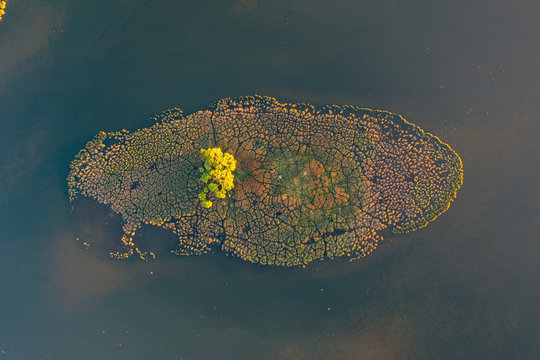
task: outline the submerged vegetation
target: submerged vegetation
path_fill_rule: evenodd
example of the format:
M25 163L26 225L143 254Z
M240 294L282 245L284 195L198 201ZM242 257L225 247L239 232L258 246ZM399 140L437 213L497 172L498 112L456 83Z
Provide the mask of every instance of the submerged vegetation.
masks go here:
M154 254L139 250L132 238L144 223L172 230L179 238L176 254L202 254L216 247L253 263L288 266L303 265L315 260L345 256L356 258L366 256L377 247L383 230L399 233L409 232L424 226L448 209L462 183L462 166L460 158L448 145L397 115L389 112L345 106L329 106L319 109L306 104L283 104L270 97L256 96L222 100L210 107L188 115L175 108L158 115L153 126L133 132L98 133L74 159L68 179L70 200L82 194L107 205L123 218L122 250L111 255L122 259L136 253L144 259ZM207 198L209 194L220 200L212 202Z

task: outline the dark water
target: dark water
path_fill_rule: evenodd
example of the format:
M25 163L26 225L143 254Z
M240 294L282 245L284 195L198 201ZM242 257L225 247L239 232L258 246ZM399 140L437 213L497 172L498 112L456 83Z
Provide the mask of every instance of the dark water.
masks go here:
M539 167L540 75L540 1L467 0L357 1L346 0L130 1L9 0L0 32L0 359L532 359L540 357ZM463 157L465 182L450 210L425 229L407 235L388 237L375 254L363 262L329 261L298 270L256 266L221 254L184 258L164 256L153 262L113 262L75 241L78 232L105 243L117 241L120 225L97 206L84 204L72 214L65 183L70 159L96 132L145 127L151 114L175 105L189 111L220 98L256 93L273 96L282 101L304 101L316 104L348 104L393 110L446 141ZM146 228L140 241L167 244L167 235Z

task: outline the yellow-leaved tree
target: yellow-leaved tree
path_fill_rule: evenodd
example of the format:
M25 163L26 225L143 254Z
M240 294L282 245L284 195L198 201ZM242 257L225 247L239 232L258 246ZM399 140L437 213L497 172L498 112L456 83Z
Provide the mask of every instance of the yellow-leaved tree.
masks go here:
M236 169L236 161L232 155L228 153L223 153L220 147L215 148L201 149L200 151L204 165L199 169L202 174L201 181L206 185L199 195L202 207L209 208L212 206L212 201L208 200L208 194L213 192L216 198L226 198L227 192L234 188L234 176L232 172Z

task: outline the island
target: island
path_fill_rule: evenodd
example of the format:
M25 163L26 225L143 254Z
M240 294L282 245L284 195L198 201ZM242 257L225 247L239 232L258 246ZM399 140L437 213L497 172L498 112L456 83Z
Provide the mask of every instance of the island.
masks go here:
M356 259L368 256L378 245L384 233L406 233L423 227L448 209L463 181L462 161L457 154L437 137L408 122L400 115L386 111L335 105L316 108L308 104L282 103L267 96L250 96L221 100L203 109L186 115L176 107L156 115L152 126L135 131L100 132L74 157L68 178L69 197L72 202L79 196L93 198L121 216L123 232L119 250L110 254L114 258L127 258L135 254L144 260L155 256L151 249L141 249L134 243L134 236L144 223L170 230L178 237L177 248L172 251L180 255L196 255L219 249L247 261L264 265L303 266L313 261L341 257ZM221 178L213 177L219 168Z

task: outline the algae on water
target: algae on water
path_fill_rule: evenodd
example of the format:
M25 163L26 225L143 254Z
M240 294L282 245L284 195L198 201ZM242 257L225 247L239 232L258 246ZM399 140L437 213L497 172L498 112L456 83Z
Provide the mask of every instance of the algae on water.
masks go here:
M126 130L110 133L101 132L80 151L72 162L68 179L70 200L82 194L107 205L123 219L122 249L110 255L124 259L136 253L143 259L153 255L152 251L141 251L133 241L136 231L145 223L172 230L178 237L178 254L192 255L204 253L215 247L254 263L289 266L306 264L315 260L345 256L356 258L366 256L376 248L383 230L399 233L409 232L424 226L448 209L462 183L462 166L460 158L448 145L397 115L389 112L345 106L328 106L318 110L307 104L283 104L270 97L255 96L222 100L210 107L188 115L175 108L161 113L153 126L130 133ZM201 150L219 149L235 160L234 185L220 196L204 191L206 185L201 180ZM207 193L212 205L206 207L198 195Z

